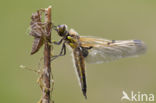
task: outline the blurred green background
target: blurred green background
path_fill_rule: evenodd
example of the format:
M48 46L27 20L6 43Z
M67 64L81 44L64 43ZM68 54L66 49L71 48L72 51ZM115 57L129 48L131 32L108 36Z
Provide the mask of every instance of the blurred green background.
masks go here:
M37 67L39 60L43 55L43 48L36 54L32 56L30 55L33 39L28 33L31 14L40 8L45 8L52 4L53 7L52 12L53 20L56 25L61 24L66 24L70 27L75 29L81 35L95 36L110 39L117 39L121 40L134 39L139 39L144 41L148 48L147 53L137 58L127 58L109 63L99 64L86 64L87 69L88 99L85 100L80 89L75 73L72 62L71 53L68 49L67 55L59 58L52 63L52 70L55 82L54 93L54 97L55 103L120 103L123 90L130 94L131 91L146 93L152 93L156 95L156 45L156 0L12 0L1 0L0 7L0 36L0 76L0 103L37 103L41 95L40 89L36 81L39 75L31 71L18 68L21 64L37 69ZM52 36L57 40L61 39L53 32ZM55 53L59 52L60 47L55 47Z

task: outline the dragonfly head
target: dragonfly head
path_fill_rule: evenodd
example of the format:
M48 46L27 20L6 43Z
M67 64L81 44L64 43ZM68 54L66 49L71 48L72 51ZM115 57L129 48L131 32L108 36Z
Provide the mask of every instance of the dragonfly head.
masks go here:
M62 25L58 25L56 30L61 37L63 37L67 35L67 25L63 24Z

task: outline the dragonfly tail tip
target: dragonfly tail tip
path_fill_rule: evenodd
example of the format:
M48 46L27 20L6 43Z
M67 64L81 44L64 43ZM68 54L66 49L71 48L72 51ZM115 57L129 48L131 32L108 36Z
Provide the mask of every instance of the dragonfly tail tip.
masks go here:
M85 92L83 92L83 94L85 98L86 100L87 98L87 96Z

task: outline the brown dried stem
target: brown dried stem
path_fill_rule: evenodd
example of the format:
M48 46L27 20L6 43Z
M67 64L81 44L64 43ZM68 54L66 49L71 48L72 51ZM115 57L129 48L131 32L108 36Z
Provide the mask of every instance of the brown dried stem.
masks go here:
M44 67L43 72L42 76L43 74L42 82L43 80L42 84L43 82L42 95L42 103L50 103L51 99L50 98L50 92L51 94L50 90L51 86L50 88L51 79L50 81L51 77L51 60L50 62L51 54L51 46L48 44L51 43L51 27L52 29L51 25L52 27L51 18L51 6L46 9L45 10L45 21L46 35L46 39L44 49Z
M31 53L32 55L39 51L39 50L43 44L44 46L44 67L42 71L38 80L38 82L41 88L42 92L42 97L38 103L50 103L51 101L50 97L52 92L54 83L53 80L53 76L51 74L51 44L50 46L51 40L51 30L52 26L51 11L51 6L49 6L49 7L45 9L41 9L39 10L35 13L33 13L31 19L32 19L31 24L30 22L31 28L30 35L34 37L34 42L33 44ZM42 17L42 13L46 14L44 16L45 19L43 24L42 20L41 22ZM52 82L52 89L51 86L51 80Z

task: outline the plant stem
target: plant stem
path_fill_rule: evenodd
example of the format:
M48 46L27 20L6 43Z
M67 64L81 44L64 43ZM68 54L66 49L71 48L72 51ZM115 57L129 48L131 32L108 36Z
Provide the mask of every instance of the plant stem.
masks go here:
M51 99L50 101L50 94L51 94L50 90L51 86L50 88L51 84L50 86L51 80L50 81L51 77L51 60L50 62L51 54L51 46L49 44L51 41L51 27L52 29L51 25L52 27L51 18L51 6L50 6L46 9L45 10L45 22L46 32L45 36L46 34L46 39L44 49L44 67L43 72L42 76L43 74L42 82L43 80L42 84L43 82L42 95L42 103L50 103Z

